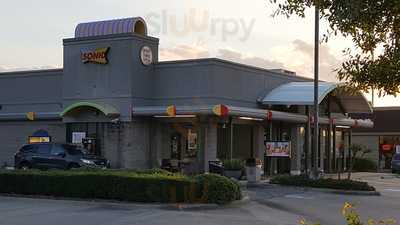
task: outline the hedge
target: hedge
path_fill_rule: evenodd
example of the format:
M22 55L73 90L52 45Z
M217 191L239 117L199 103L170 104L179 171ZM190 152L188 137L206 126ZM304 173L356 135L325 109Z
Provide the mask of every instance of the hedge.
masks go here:
M353 167L353 171L358 172L376 172L377 170L377 166L376 162L370 159L362 158L355 158L354 160Z
M221 185L229 187L234 186L234 182L219 176L208 180L204 183L197 179L179 174L175 174L161 170L136 171L118 170L82 170L60 171L42 171L31 170L27 171L0 171L0 193L18 194L27 195L41 195L59 197L84 198L93 199L108 199L139 202L161 202L165 203L184 202L192 203L196 202L213 203L227 203L237 199L230 196L237 196L236 192L219 197L214 186ZM223 190L234 192L236 189L229 188Z
M225 204L232 201L236 200L240 200L242 197L240 186L237 182L230 179L226 177L214 174L203 174L195 177L196 181L198 182L199 186L203 188L202 192L205 199L210 203Z
M315 180L310 179L305 176L301 175L295 176L286 175L282 175L271 178L270 183L277 184L292 186L298 186L318 188L325 188L345 190L369 191L375 191L375 188L371 186L366 182L357 181L345 179L340 180L328 178L327 179L323 178Z

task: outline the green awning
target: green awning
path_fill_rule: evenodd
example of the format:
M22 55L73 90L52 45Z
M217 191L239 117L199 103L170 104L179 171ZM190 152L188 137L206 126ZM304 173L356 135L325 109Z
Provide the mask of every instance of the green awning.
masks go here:
M70 112L75 109L82 107L89 107L94 108L102 112L105 116L110 117L118 117L120 114L118 110L112 106L107 104L102 103L86 102L77 102L68 106L61 112L60 116L63 117Z

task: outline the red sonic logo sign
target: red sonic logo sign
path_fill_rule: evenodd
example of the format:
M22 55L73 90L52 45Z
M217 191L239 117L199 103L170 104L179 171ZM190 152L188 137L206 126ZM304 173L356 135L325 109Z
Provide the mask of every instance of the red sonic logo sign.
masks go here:
M104 47L106 48L97 48L93 50L94 49L89 49L81 50L81 59L83 63L88 63L107 64L108 62L107 56L110 48L108 47Z

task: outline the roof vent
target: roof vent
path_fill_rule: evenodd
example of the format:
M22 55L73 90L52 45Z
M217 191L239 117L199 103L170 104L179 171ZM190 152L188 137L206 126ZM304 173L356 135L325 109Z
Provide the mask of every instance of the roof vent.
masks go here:
M296 76L296 72L283 69L270 69L269 71L273 72L280 73L288 75Z
M144 20L140 17L133 17L131 18L118 19L103 21L89 22L85 23L81 23L76 26L75 33L75 38L85 37L98 36L116 34L124 34L122 33L131 34L137 34L145 36L147 35L147 26Z

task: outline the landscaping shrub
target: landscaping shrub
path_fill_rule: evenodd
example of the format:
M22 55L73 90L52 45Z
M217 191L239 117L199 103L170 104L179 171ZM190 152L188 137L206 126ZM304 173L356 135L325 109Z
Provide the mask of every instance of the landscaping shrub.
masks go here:
M375 188L369 185L365 182L350 180L346 179L338 180L329 178L325 179L325 178L314 180L310 179L302 175L296 176L284 175L273 177L270 181L270 183L277 184L287 185L292 186L299 186L319 188L327 188L345 190L373 191L375 191Z
M208 203L226 204L232 201L241 199L241 190L239 185L237 182L225 177L219 175L213 174L203 174L195 177L196 182L197 181L202 193L202 199Z
M186 199L186 193L193 181L188 178L181 175L149 174L123 171L50 171L46 172L40 171L2 171L0 174L0 193L9 193L33 195L44 195L66 197L114 199L119 200L146 202L184 202Z
M354 161L353 167L353 171L360 172L376 172L377 170L377 163L372 160L364 158L355 158Z
M146 202L163 202L167 203L178 202L198 202L204 199L205 202L216 203L226 203L237 199L240 194L240 188L236 183L224 177L209 175L201 175L195 178L173 173L163 170L156 169L140 171L126 170L94 170L78 169L69 171L40 171L36 170L20 171L12 171L0 170L0 193L31 195L44 195L58 197L89 198L92 199L110 199L127 201ZM218 195L219 187L224 192L222 196Z

